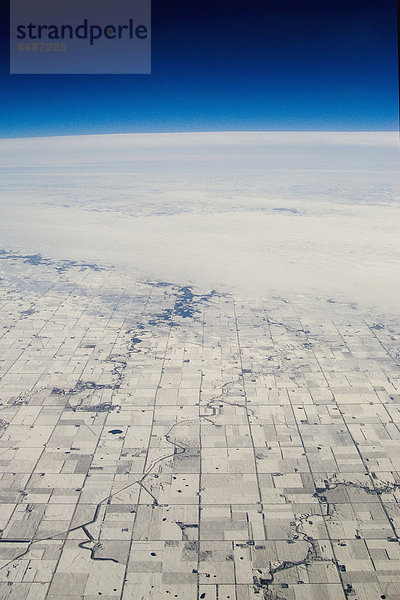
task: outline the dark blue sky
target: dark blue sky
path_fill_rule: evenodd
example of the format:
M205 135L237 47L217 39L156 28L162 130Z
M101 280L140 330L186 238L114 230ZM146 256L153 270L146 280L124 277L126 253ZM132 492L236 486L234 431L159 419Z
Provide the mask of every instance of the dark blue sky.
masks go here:
M2 19L0 78L0 137L61 134L154 131L238 130L393 130L398 128L398 86L396 0L322 0L316 1L278 0L274 2L249 0L238 3L232 0L153 0L152 40L153 44L152 75L108 75L46 76L9 75L7 13Z

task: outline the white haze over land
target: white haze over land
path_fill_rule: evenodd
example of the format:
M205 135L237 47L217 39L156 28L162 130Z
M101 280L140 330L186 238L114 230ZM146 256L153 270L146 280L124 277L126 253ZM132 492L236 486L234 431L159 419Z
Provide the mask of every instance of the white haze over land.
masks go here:
M0 139L1 190L0 203L0 248L58 259L75 259L113 266L140 277L257 297L300 294L351 302L385 311L396 309L400 293L400 153L398 133L293 133L230 132L224 133L138 134L15 139Z

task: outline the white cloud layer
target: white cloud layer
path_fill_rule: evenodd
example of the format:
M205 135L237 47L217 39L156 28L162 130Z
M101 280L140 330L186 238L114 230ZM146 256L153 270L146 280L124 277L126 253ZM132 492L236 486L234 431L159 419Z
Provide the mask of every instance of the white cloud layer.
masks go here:
M130 270L133 275L232 291L248 296L306 294L376 306L380 310L396 309L400 291L399 229L400 221L400 149L397 133L237 133L220 133L104 135L0 140L2 187L0 199L0 247L57 258L95 261Z

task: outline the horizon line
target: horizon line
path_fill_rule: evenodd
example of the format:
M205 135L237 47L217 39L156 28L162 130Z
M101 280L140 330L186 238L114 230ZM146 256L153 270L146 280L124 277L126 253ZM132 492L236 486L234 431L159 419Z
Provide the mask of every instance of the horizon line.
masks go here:
M312 134L327 134L332 133L349 134L364 133L368 134L379 133L396 133L400 135L399 129L354 129L350 130L336 129L295 129L289 130L267 129L263 130L259 129L255 130L249 129L238 129L212 130L184 130L162 131L158 130L150 131L135 131L113 132L83 133L58 133L30 135L8 135L4 136L0 135L0 140L17 139L36 139L66 137L93 137L117 135L123 136L130 135L182 135L205 134L219 134L240 133L263 134L269 133L280 134L291 134L295 133Z

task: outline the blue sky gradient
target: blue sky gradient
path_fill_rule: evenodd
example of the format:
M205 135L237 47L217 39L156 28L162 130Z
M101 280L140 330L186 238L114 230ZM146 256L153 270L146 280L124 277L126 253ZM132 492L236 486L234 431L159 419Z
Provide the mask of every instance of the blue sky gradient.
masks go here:
M3 12L1 38L0 87L0 137L160 131L266 130L395 130L398 126L398 82L396 0L296 1L290 0L233 2L205 0L199 3L188 0L153 0L152 47L152 75L34 75L9 75L8 32L8 14Z

